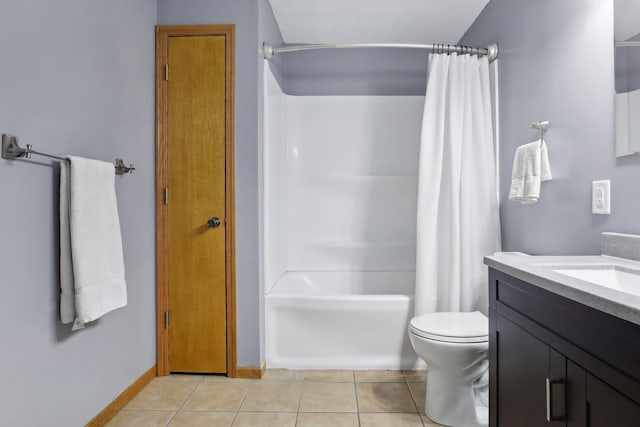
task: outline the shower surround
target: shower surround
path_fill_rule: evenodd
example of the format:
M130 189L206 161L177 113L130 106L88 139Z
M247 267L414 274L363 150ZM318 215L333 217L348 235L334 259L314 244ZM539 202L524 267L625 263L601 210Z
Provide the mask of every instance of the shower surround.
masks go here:
M291 96L284 94L266 64L265 71L264 217L265 336L267 367L276 368L390 369L412 368L420 362L409 344L406 328L413 311L415 272L417 180L420 133L424 96Z

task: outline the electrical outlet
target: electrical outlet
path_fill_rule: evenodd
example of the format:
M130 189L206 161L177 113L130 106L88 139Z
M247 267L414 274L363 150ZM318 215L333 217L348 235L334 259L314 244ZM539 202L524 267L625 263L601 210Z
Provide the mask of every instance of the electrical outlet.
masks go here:
M610 214L610 180L603 180L599 181L592 181L592 214Z

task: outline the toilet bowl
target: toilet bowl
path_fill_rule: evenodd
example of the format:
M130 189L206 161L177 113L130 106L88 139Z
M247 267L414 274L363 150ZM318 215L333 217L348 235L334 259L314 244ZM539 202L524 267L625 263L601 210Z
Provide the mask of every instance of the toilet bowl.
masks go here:
M427 383L425 413L431 420L447 426L464 427L484 427L488 425L487 395L479 392L480 387L486 389L486 384L481 384L485 380L488 367L488 318L479 312L442 312L416 316L411 320L408 329L410 340L415 351L427 364Z

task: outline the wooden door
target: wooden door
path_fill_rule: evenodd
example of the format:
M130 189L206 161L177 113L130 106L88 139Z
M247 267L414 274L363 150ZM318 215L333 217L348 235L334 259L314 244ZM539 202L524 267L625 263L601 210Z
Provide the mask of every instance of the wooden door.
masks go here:
M212 34L169 33L161 40L160 26L158 49L164 49L163 98L157 101L164 103L163 150L162 166L163 189L159 185L163 206L159 219L164 231L159 247L164 265L159 265L159 292L166 291L164 326L164 348L159 350L159 356L164 355L168 365L160 375L170 372L203 373L228 373L235 368L235 356L232 364L229 358L235 340L234 319L229 319L229 313L235 313L234 298L235 287L228 282L233 279L233 247L232 212L233 166L230 162L233 147L231 102L234 93L229 93L231 76L229 63L232 38L228 33ZM168 31L177 27L163 27Z

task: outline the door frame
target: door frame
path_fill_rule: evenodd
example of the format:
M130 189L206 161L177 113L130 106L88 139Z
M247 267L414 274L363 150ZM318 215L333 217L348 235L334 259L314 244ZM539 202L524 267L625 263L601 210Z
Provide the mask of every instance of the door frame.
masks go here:
M226 225L225 229L226 259L226 308L227 326L226 335L227 377L237 377L237 309L236 305L235 184L235 24L224 25L156 26L156 198L157 226L156 235L157 263L156 267L157 279L156 293L157 323L157 376L164 376L170 374L169 357L169 330L165 326L165 313L169 309L168 280L168 207L165 203L165 190L168 186L168 182L167 81L165 81L165 66L168 62L169 37L186 36L226 36L225 61L225 108L226 112L225 127L225 211Z

